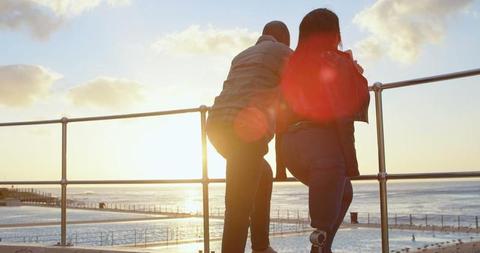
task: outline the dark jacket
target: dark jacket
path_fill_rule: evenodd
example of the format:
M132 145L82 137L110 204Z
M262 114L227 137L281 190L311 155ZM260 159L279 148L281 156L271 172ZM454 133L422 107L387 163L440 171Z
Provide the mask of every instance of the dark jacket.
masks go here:
M316 53L297 49L288 62L283 75L281 86L283 101L278 108L276 144L277 158L277 178L281 179L286 177L285 167L279 150L282 134L287 131L289 127L303 121L320 126L333 125L337 128L340 141L343 147L348 177L359 176L358 165L356 157L354 134L354 121L361 121L368 122L368 111L369 99L368 82L357 69L350 55L340 51L325 51Z

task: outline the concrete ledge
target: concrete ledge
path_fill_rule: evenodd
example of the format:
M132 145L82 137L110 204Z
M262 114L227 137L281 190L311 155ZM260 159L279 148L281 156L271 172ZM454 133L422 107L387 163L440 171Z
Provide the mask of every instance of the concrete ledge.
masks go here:
M103 247L101 248L72 247L48 246L42 246L29 244L15 245L8 245L0 244L0 253L140 253L146 253L151 251L140 249L124 249Z

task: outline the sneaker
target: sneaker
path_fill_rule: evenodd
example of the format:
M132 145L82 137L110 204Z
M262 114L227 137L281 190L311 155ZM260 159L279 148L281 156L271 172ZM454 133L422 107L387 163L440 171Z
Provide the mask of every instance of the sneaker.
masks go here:
M267 249L260 251L253 250L252 253L276 253L278 252L274 250L270 247L267 248Z
M310 242L312 243L310 253L327 253L324 248L324 244L326 240L327 236L326 232L319 230L315 230L317 231L313 231L310 236Z
M325 231L320 230L316 230L312 232L309 239L312 244L312 245L317 246L323 246L327 238L327 235Z

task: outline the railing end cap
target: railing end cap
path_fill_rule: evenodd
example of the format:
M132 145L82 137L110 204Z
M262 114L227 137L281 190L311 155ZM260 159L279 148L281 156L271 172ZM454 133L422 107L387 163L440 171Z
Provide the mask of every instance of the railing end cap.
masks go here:
M372 87L375 92L381 91L382 89L383 84L380 82L375 82Z

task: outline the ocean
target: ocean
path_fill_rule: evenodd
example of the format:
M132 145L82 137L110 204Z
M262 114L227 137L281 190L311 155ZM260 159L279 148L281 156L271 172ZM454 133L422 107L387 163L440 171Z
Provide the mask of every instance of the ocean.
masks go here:
M69 224L67 232L69 241L75 245L114 246L145 244L166 240L175 247L160 244L150 245L160 252L186 252L180 248L201 247L199 243L194 241L202 238L202 219L197 217L170 219L162 219L161 215L68 209L68 221L97 221L101 223ZM475 218L480 217L480 181L456 181L417 181L388 182L388 203L390 223L407 224L412 221L414 225L458 226L476 228ZM138 210L167 210L171 212L199 213L202 209L202 185L129 185L127 186L69 186L68 191L68 199L79 205L97 206L100 201L113 208L128 208ZM1 243L18 242L53 244L58 241L59 225L40 226L7 227L14 224L59 222L60 218L59 208L26 206L20 207L0 207L0 233ZM308 188L298 183L288 183L276 183L273 190L271 214L272 218L308 219ZM390 240L393 249L421 247L426 244L456 239L470 240L479 239L477 234L444 232L427 230L417 231L391 229ZM345 227L339 233L334 245L336 252L378 252L380 245L380 230L376 228L355 228ZM357 212L361 223L379 223L379 201L378 182L354 182L354 199L349 212ZM273 222L270 228L275 235L271 243L286 252L306 252L307 234L296 232L308 230L308 224L283 223ZM224 207L224 184L210 184L210 212L214 215L221 215ZM223 223L221 219L211 219L211 238L220 238ZM58 187L53 188L35 188L58 197L60 192ZM219 242L212 239L212 247L218 250ZM417 237L416 241L411 240L413 233ZM120 222L104 222L115 219ZM349 222L349 214L344 221Z
M412 213L427 214L480 215L480 181L443 181L430 181L388 182L389 212L394 213L410 214ZM162 205L175 207L192 212L202 210L202 190L201 185L149 185L147 186L96 187L70 187L68 191L68 198L78 201L91 202L124 203L140 205ZM308 189L302 183L275 183L272 195L272 211L279 210L308 210ZM354 198L349 211L369 213L379 213L379 199L378 182L354 182ZM224 205L224 184L210 184L210 206L214 211L218 208L223 209ZM57 196L59 195L59 189L44 189L44 191L50 192Z

